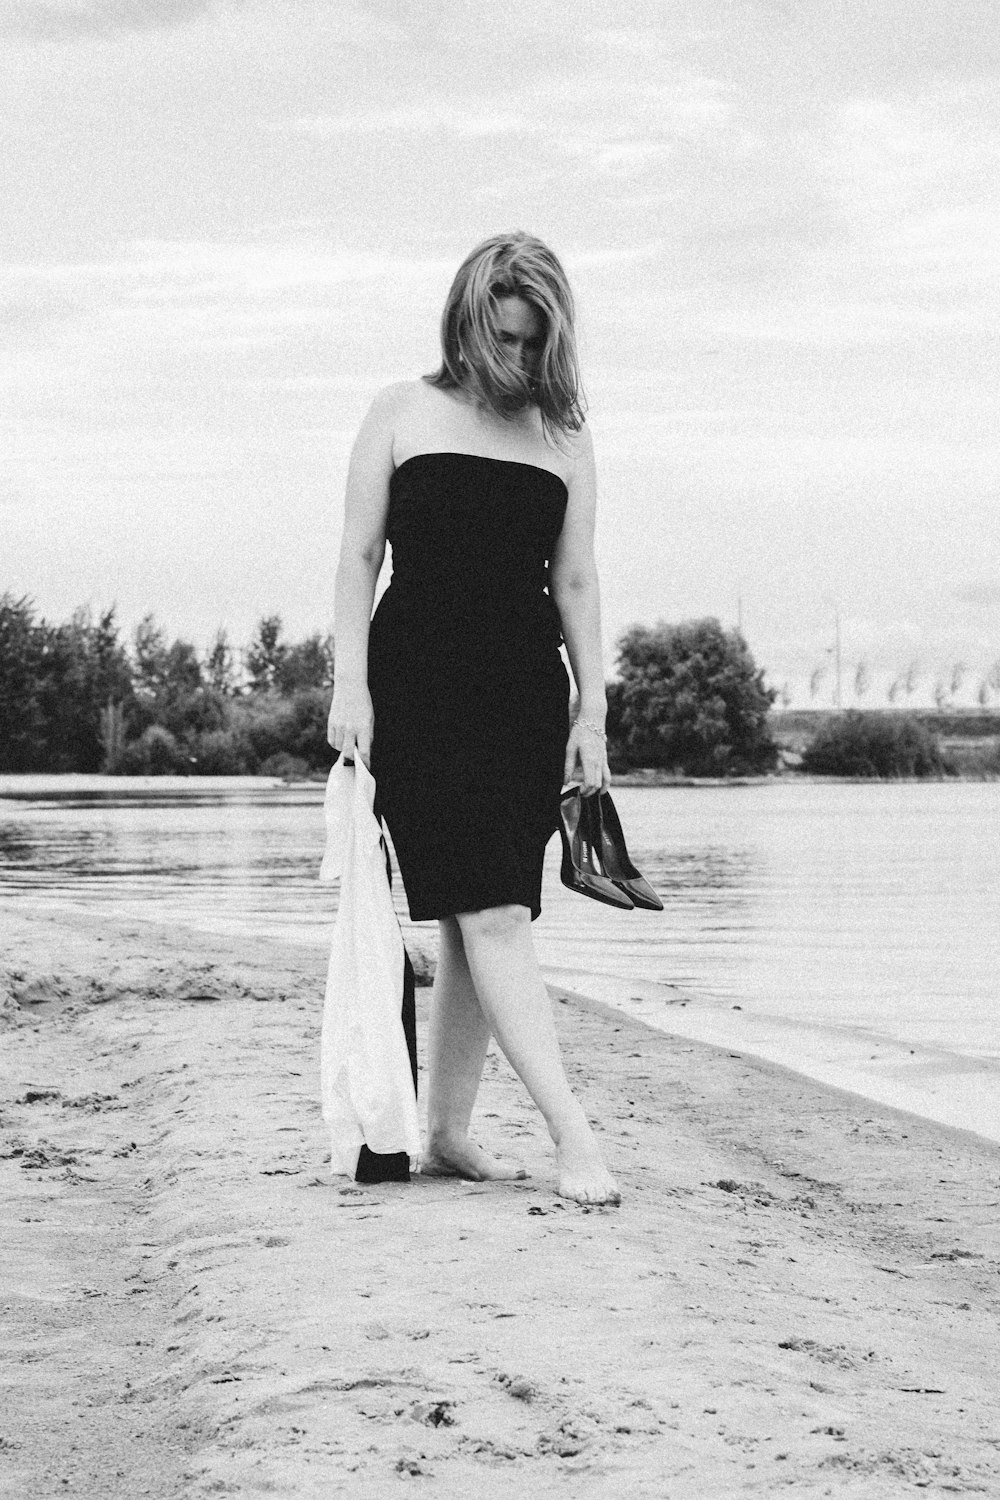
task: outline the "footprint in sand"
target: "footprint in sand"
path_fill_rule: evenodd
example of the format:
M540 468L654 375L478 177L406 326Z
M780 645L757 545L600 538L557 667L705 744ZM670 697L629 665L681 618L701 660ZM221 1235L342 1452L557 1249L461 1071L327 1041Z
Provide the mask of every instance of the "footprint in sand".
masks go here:
M779 1342L778 1348L806 1354L822 1363L829 1364L844 1370L855 1369L861 1365L876 1359L875 1351L871 1350L857 1354L851 1352L844 1346L825 1346L812 1339L793 1337Z

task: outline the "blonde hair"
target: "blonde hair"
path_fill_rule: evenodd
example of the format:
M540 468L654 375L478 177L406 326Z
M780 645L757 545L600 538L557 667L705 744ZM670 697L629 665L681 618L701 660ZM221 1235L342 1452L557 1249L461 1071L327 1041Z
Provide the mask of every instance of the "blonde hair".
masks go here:
M570 286L559 260L543 242L521 230L487 238L469 254L458 269L444 306L441 327L442 363L427 382L444 390L462 388L506 418L533 404L538 406L546 433L552 438L582 428L585 408L580 382L573 323L574 307ZM534 374L528 375L507 358L499 338L498 301L511 296L521 298L539 313L543 325L544 343Z

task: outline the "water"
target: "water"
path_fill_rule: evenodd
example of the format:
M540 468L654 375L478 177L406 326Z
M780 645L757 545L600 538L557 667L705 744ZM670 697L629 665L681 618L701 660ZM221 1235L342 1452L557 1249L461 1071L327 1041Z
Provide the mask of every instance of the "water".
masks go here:
M558 841L549 848L536 942L548 978L637 1014L652 1025L762 1055L861 1093L1000 1139L1000 941L997 936L1000 788L996 783L867 785L779 781L759 785L618 789L615 795L633 857L667 904L665 913L621 913L566 891L558 881ZM0 901L26 899L155 920L238 937L244 933L325 946L337 893L315 879L324 842L321 787L188 784L126 789L45 798L0 801ZM433 946L434 924L409 925L397 877L395 896L405 935L421 947Z

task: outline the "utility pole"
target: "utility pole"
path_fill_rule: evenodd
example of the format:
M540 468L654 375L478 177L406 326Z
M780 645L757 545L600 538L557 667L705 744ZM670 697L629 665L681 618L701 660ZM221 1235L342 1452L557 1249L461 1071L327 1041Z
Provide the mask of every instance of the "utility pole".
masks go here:
M743 622L742 595L738 592L737 599L737 628L738 632L742 637L743 631Z
M842 665L840 617L838 608L835 612L835 705L838 711L842 708Z

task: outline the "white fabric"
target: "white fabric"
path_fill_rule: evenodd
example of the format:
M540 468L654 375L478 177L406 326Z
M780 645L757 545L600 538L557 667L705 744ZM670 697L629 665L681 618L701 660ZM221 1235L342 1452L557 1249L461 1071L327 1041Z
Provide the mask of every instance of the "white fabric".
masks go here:
M332 1172L354 1176L362 1142L379 1154L406 1150L412 1159L420 1153L420 1140L416 1101L401 1014L403 988L404 948L387 878L380 824L373 815L375 781L360 759L351 767L338 760L328 779L325 802L327 842L319 879L340 882L339 904L333 935L325 998L321 1046L322 1114L330 1130Z

